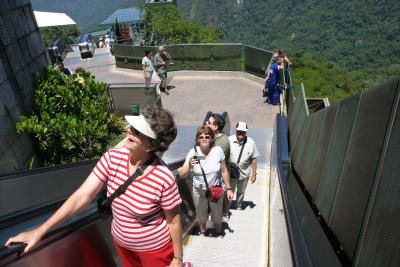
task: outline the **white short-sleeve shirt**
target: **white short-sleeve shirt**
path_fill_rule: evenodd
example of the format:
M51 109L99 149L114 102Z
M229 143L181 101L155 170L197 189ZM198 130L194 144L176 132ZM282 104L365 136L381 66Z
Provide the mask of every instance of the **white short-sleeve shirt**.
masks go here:
M238 165L239 167L240 175L239 180L248 179L251 175L252 171L251 166L251 162L253 158L257 158L260 154L257 148L253 139L247 136L247 140L243 149L242 155L240 161ZM243 143L238 143L236 135L229 136L230 148L230 162L236 164L239 157L240 151L242 147Z
M217 185L221 185L222 182L221 177L221 164L225 159L225 157L222 148L218 146L213 146L210 151L206 158L202 152L199 146L197 146L197 152L200 163L206 175L207 181L210 186ZM193 167L192 171L193 187L199 188L206 189L206 187L200 166L198 163ZM185 164L188 164L189 160L196 154L193 147L189 152L186 157Z
M146 71L151 72L154 70L154 66L152 60L145 56L146 57L143 57L142 61L142 65L144 65L146 70Z

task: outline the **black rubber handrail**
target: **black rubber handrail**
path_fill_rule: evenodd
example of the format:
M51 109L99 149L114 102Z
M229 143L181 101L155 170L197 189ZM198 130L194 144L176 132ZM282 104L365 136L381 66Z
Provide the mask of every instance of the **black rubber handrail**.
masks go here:
M73 167L76 167L88 165L96 163L99 159L93 159L89 160L85 160L74 163L63 164L54 166L46 167L41 167L31 170L26 170L16 171L9 173L1 174L0 176L0 180L15 179L13 178L19 177L36 174L38 174L50 171L66 169Z

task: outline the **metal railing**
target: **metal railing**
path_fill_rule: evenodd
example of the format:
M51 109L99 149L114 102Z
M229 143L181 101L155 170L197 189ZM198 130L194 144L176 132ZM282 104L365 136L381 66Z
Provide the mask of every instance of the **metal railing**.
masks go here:
M273 52L238 43L231 44L183 44L166 46L166 49L172 57L168 69L172 71L180 70L235 71L244 71L264 78L265 72L269 65L273 54ZM144 55L145 50L150 50L156 53L158 47L123 45L118 44L114 46L116 66L121 68L142 69L141 61Z
M120 116L123 116L131 113L132 106L137 105L141 110L145 105L154 106L162 106L161 97L157 89L157 84L131 83L116 83L108 85L107 91L110 98L110 111Z

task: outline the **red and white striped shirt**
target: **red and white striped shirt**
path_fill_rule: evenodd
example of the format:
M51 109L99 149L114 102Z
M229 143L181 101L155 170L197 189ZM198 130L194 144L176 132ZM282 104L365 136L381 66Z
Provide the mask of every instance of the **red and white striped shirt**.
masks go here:
M111 229L112 236L119 245L133 251L151 251L162 247L168 243L171 239L169 229L164 215L163 210L170 210L178 206L182 201L173 174L158 157L155 166L149 166L145 172L145 176L140 177L133 181L131 185L127 188L126 192L113 200L112 205L112 209L113 217ZM93 172L100 180L107 184L107 196L109 196L121 185L129 178L129 163L131 155L130 151L125 148L108 150L98 162Z

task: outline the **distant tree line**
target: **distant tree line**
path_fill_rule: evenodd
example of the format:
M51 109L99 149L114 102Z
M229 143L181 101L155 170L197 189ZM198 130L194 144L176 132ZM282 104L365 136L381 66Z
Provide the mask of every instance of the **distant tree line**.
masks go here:
M143 23L145 24L145 44L149 45L189 43L212 43L220 41L224 38L222 31L210 25L206 25L204 26L196 22L183 19L181 11L171 4L162 5L148 5L142 6L145 12Z
M52 42L58 38L62 37L68 43L72 43L76 37L77 38L80 34L80 32L76 25L65 25L67 26L62 26L50 27L40 28L40 32L43 40L45 44L45 46L49 46Z

